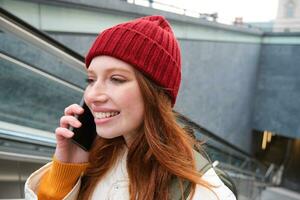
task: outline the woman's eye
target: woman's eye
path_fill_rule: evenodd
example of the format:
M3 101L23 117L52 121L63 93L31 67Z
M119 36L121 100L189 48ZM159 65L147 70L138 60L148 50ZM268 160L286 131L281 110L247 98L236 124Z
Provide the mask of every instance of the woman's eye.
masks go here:
M93 82L95 80L88 78L86 78L85 81L89 84Z
M121 78L115 77L111 77L111 81L117 83L122 83L126 82L126 80Z

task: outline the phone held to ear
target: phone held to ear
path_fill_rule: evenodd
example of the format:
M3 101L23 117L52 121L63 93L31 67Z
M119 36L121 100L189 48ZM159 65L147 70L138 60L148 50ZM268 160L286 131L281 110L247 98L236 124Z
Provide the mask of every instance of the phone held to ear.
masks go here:
M76 118L82 123L81 127L77 128L70 126L69 129L70 130L74 132L74 136L70 140L86 151L89 151L97 134L96 132L96 128L93 115L92 114L90 110L86 104L84 100L84 98L81 99L80 106L84 109L83 113L79 115L75 115Z

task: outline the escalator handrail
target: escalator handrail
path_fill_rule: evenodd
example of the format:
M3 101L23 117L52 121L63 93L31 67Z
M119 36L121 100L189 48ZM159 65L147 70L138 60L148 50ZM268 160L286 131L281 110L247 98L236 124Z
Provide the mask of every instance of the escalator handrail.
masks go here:
M55 40L43 32L34 27L26 22L22 20L6 10L0 7L0 16L1 16L7 19L27 31L40 38L46 42L52 45L68 54L81 61L82 62L84 62L84 57L78 53L71 49L65 46L59 42Z

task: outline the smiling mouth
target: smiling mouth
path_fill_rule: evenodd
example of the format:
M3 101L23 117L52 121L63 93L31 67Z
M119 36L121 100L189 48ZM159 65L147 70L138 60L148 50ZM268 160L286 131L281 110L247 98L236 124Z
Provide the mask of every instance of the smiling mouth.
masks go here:
M116 116L120 114L120 112L94 112L94 115L96 119L100 119L109 118Z

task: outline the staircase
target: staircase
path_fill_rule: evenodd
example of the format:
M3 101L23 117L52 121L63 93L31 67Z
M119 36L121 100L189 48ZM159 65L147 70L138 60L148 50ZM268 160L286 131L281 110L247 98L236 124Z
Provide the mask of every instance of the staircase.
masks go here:
M267 187L262 193L259 199L260 200L300 200L300 193L283 188L279 187Z

